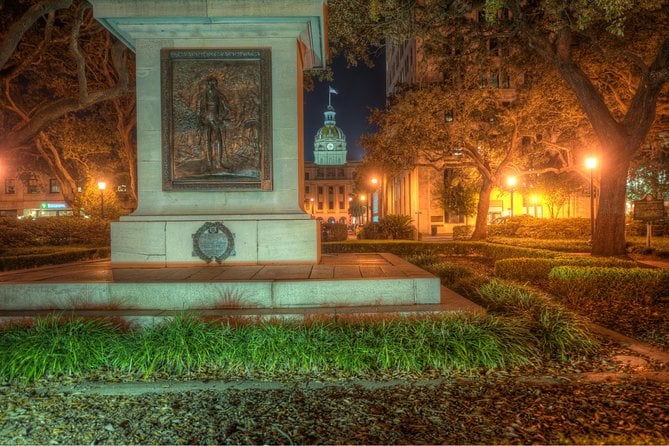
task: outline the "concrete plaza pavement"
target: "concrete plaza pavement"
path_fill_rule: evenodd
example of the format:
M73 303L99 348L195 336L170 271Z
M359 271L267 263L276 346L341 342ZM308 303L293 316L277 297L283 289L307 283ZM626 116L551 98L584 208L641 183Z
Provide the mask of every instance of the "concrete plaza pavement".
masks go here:
M60 310L91 316L110 315L128 317L145 317L166 316L191 309L205 315L220 316L302 317L322 315L413 313L435 313L455 311L482 312L482 308L440 284L438 278L392 254L384 253L326 254L318 265L240 265L232 266L212 265L172 268L112 268L109 259L89 261L0 273L0 318L28 317ZM108 291L111 286L121 287L117 293L126 293L129 299L112 299ZM267 287L270 299L257 298L253 293L264 294ZM438 295L422 299L420 295L434 293L435 288ZM204 296L208 293L219 297L207 300ZM227 301L221 302L221 296L227 296ZM171 300L168 295L180 296Z

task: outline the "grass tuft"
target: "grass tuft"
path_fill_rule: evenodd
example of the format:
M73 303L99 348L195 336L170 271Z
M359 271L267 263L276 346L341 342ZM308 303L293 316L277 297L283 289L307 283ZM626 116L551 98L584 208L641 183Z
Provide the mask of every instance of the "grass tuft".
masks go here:
M509 315L516 315L531 323L531 331L542 351L549 356L564 360L574 354L594 352L598 345L586 328L584 319L561 306L552 302L546 295L520 286L508 284L498 280L494 280L479 288L480 295L491 311Z
M110 322L98 319L94 320L66 319L59 315L51 315L44 318L36 318L34 326L12 326L5 329L0 335L0 375L10 380L17 379L28 381L51 375L72 374L102 366L106 361L120 334L119 328Z

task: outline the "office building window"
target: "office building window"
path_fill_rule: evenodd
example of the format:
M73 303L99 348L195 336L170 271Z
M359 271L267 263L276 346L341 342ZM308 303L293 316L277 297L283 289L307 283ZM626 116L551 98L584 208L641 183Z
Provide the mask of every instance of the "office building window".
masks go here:
M331 199L328 203L328 208L329 210L333 210L334 208L334 203Z
M5 182L5 194L15 194L16 192L16 180L14 179L6 179Z
M323 188L322 186L318 186L318 194L321 195L323 194Z
M339 208L340 210L344 210L346 209L345 206L345 202L343 201L339 201Z
M60 188L57 180L55 179L50 179L49 182L49 189L50 193L58 193L60 192Z
M305 186L305 193L307 196L310 192L310 188L309 186Z
M339 193L340 195L344 195L345 191L345 190L344 186L339 186Z
M323 202L320 202L319 200L318 205L318 210L323 210Z
M32 177L28 181L27 190L28 194L35 194L39 193L39 186L37 178Z

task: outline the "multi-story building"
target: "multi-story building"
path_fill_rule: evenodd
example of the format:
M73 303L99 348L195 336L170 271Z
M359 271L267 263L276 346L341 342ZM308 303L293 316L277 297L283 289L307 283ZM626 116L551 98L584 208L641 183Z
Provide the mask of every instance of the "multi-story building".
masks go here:
M324 124L316 133L314 143L314 162L306 161L304 171L305 178L304 185L304 209L315 218L332 223L353 223L349 213L350 201L353 195L355 180L360 161L347 161L347 146L345 134L336 124L336 112L330 101L324 113Z
M0 187L0 217L27 217L31 218L57 216L72 215L72 211L65 202L57 180L46 175L34 174L21 179L15 172L3 168Z

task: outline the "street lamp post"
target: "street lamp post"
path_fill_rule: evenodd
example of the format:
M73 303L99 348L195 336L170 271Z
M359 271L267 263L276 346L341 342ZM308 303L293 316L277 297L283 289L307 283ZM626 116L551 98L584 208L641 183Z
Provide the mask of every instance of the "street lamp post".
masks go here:
M362 205L365 207L364 217L364 221L363 224L367 224L368 220L368 218L369 206L365 204L366 205ZM362 202L366 202L366 197L365 195L361 195L360 200Z
M507 184L510 188L510 216L513 217L514 213L514 188L516 184L516 178L513 176L511 176L507 178Z
M585 161L586 168L590 171L590 209L591 231L591 242L594 236L595 221L594 210L594 191L593 176L593 172L597 166L597 158L593 157L588 157Z
M104 219L104 191L106 188L106 184L104 181L100 181L99 183L98 181L98 187L100 191L100 196L101 200L100 209L101 219Z
M315 218L314 209L314 203L315 201L313 197L310 198L311 206L311 217L312 219Z
M374 198L376 194L377 217L377 219L380 218L379 211L379 196L377 187L378 183L378 179L376 177L372 177L370 181L371 184L373 189L369 195L370 195L371 216L371 220L373 221L374 213Z

